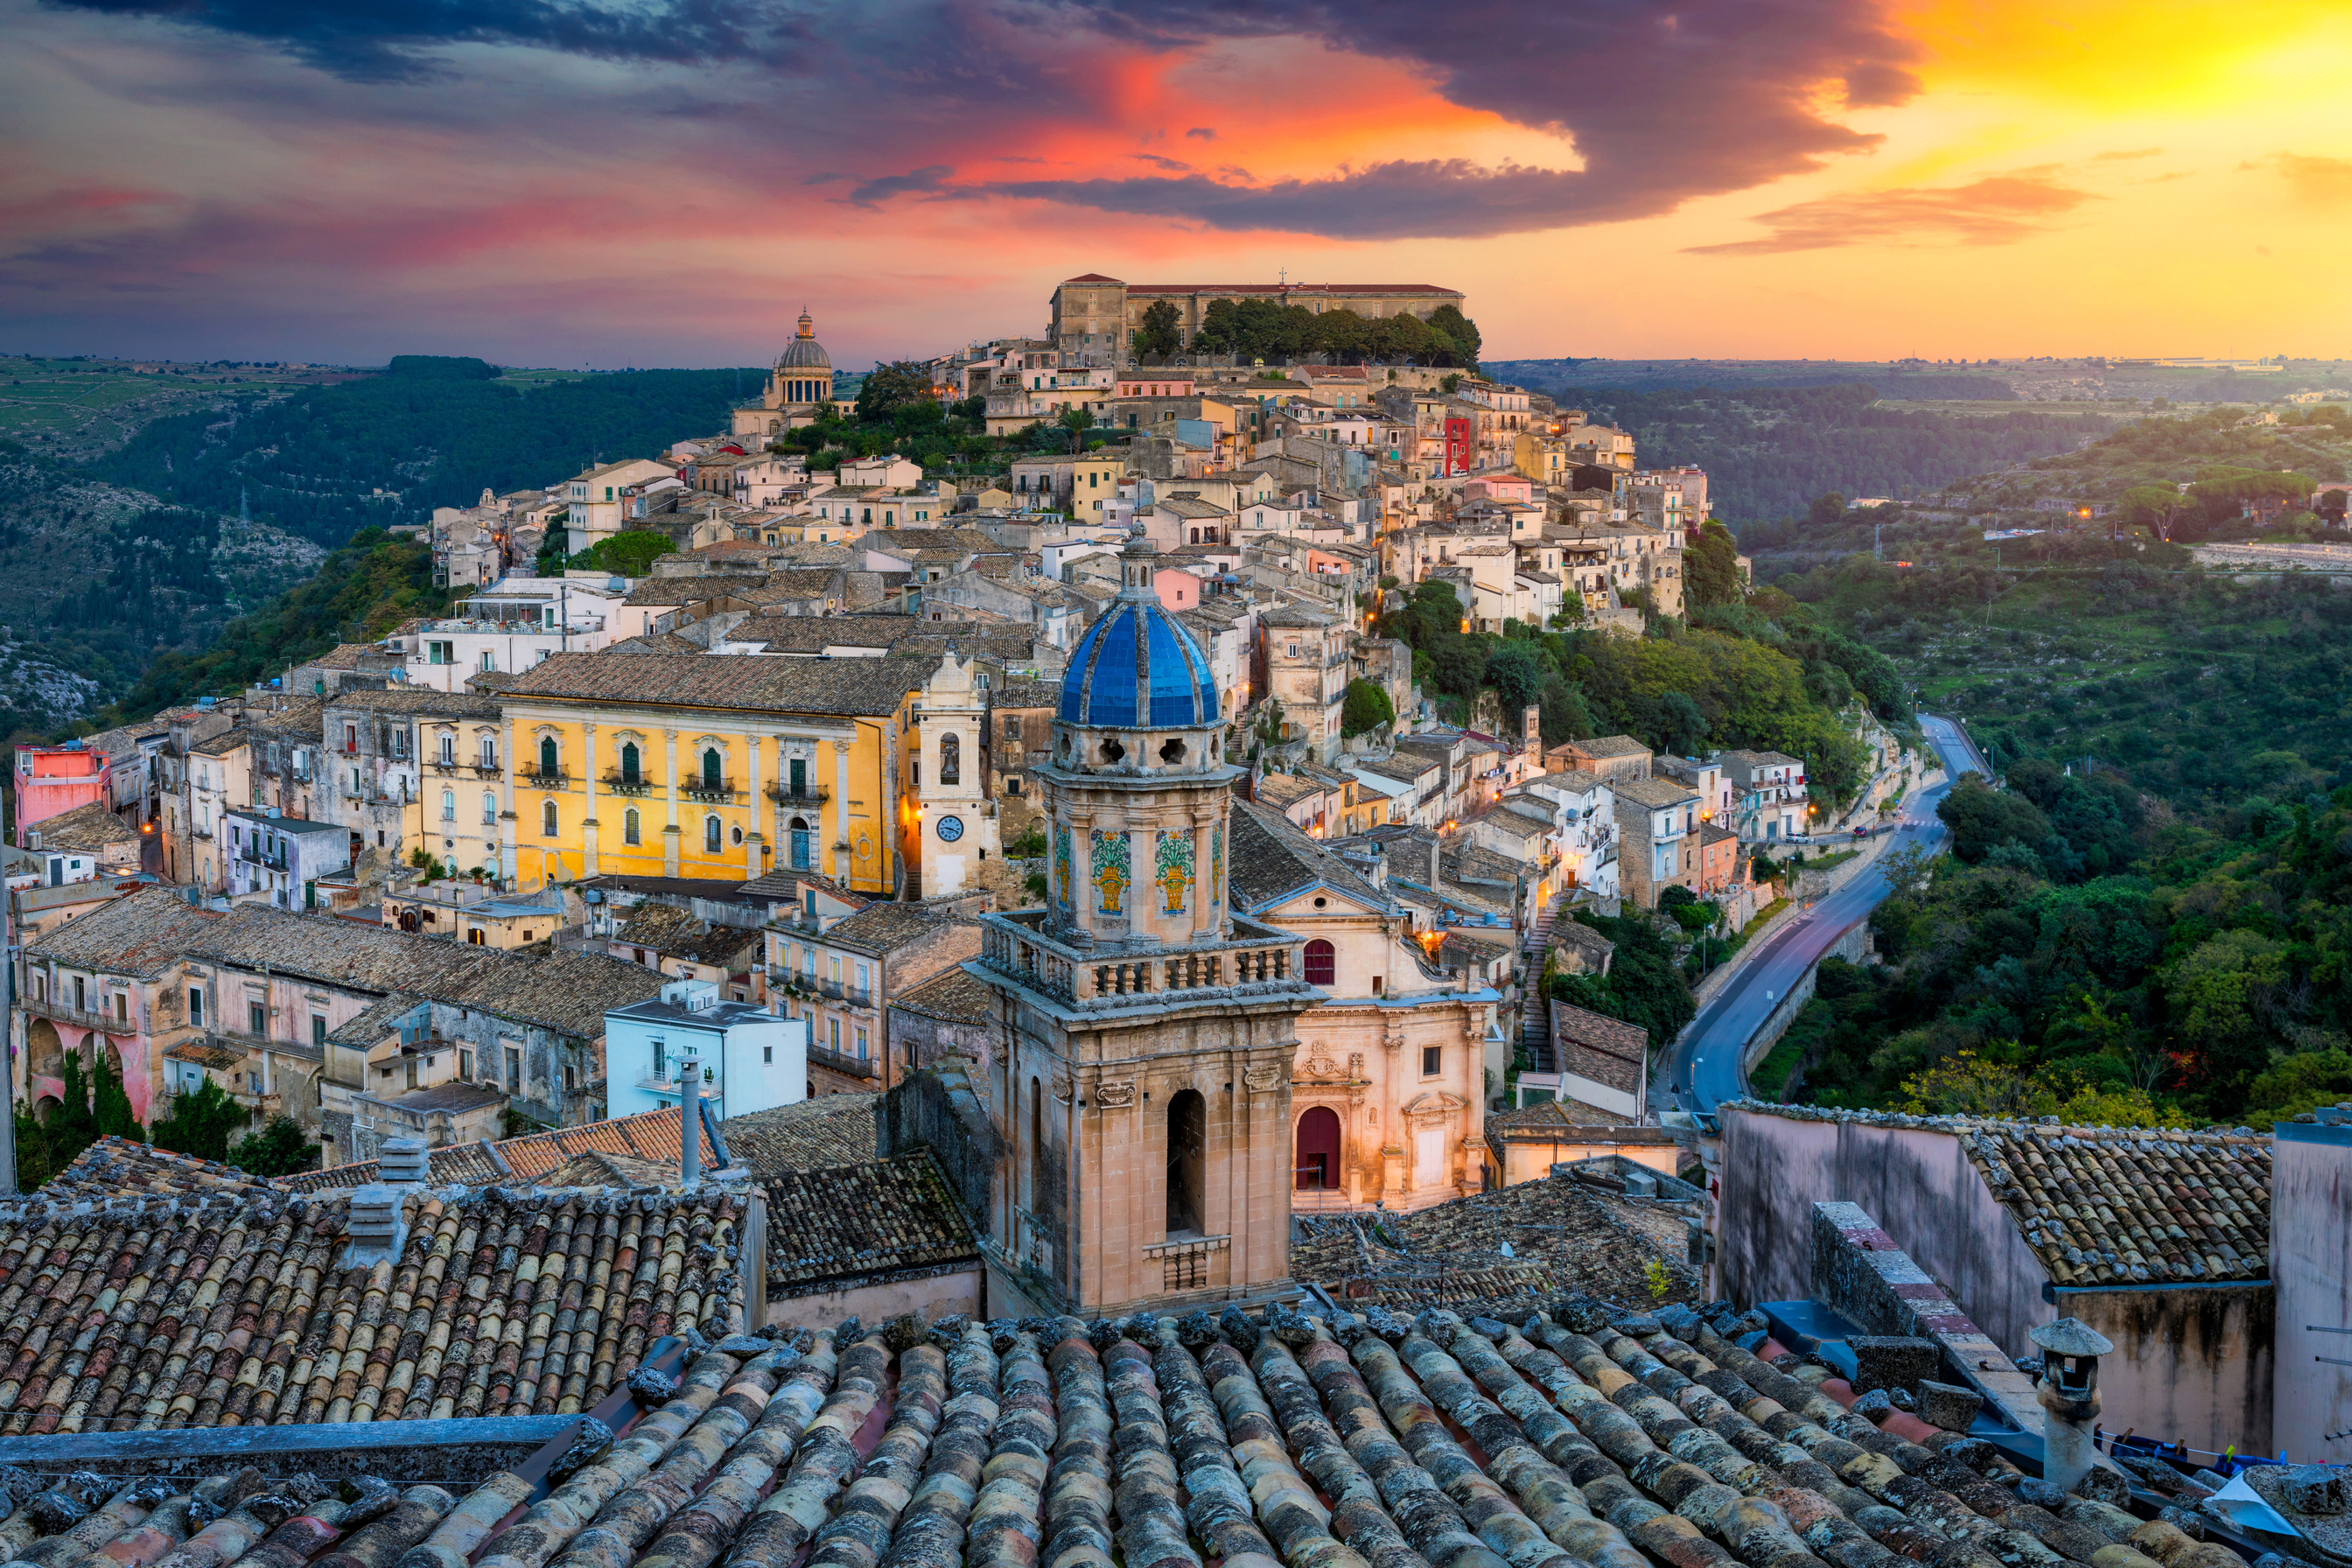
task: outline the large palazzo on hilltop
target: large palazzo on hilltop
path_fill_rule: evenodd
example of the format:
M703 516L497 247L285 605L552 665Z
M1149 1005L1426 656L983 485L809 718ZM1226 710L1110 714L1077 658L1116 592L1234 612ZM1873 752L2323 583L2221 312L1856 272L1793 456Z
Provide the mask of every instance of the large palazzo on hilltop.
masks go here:
M1424 963L1395 904L1267 813L1233 799L1240 769L1224 763L1221 700L1203 650L1155 595L1155 549L1139 537L1123 551L1121 592L1073 651L1059 697L1048 763L1034 769L1049 847L1045 907L985 916L982 953L966 967L992 991L989 1097L997 1141L989 1229L1000 1283L1041 1310L1109 1313L1262 1296L1286 1287L1294 1194L1345 1206L1415 1206L1475 1191L1480 1178L1481 1039L1492 1024L1493 994L1452 988ZM1234 858L1246 847L1255 886L1281 886L1286 928L1238 912ZM1346 1039L1319 1041L1325 1022Z

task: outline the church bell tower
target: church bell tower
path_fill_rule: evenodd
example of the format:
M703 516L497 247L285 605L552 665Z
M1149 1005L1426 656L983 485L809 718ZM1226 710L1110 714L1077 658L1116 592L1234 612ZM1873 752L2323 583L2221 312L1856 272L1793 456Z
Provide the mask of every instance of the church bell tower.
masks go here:
M985 917L982 954L967 967L993 991L992 1096L1000 1145L990 1248L1008 1281L1043 1310L1115 1314L1148 1303L1181 1308L1260 1294L1286 1284L1296 1019L1322 994L1302 980L1297 938L1233 914L1227 894L1230 793L1240 770L1224 763L1221 700L1202 647L1158 600L1156 551L1139 535L1122 551L1122 590L1073 650L1062 686L1048 764L1035 771L1049 847L1045 906Z

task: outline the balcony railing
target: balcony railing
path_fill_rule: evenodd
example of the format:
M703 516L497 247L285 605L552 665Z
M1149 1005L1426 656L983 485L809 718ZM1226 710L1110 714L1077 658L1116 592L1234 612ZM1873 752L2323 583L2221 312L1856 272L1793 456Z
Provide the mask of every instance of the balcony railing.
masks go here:
M735 790L732 779L724 777L714 781L699 775L679 784L679 793L688 799L702 803L725 805L734 804Z
M533 768L520 773L520 780L527 787L557 790L567 788L569 784L569 773L561 768L548 772Z
M783 805L814 805L829 799L829 790L823 785L805 784L796 786L787 782L772 784L766 786L764 792L769 798Z
M1025 911L1021 915L984 917L982 961L990 967L1041 991L1082 1005L1100 999L1227 988L1247 984L1297 983L1296 938L1254 921L1234 921L1235 941L1172 956L1118 952L1083 952L1041 934L1042 913Z
M503 776L504 771L500 765L493 762L478 760L470 765L477 775L485 779L496 779Z
M635 777L626 777L616 772L604 774L599 782L606 791L618 795L643 796L649 795L654 786L652 782L641 774Z
M683 1093L683 1078L675 1064L665 1064L660 1068L642 1073L635 1079L637 1087L646 1091L662 1094L677 1095ZM714 1097L719 1092L715 1073L705 1068L701 1091L706 1096Z
M874 1058L854 1057L821 1047L812 1046L808 1052L808 1060L813 1067L822 1067L835 1072L872 1081L878 1078L878 1065Z
M120 1034L131 1032L133 1026L130 1021L118 1019L111 1012L79 1007L58 999L37 999L28 996L21 996L18 1003L27 1013L79 1026Z

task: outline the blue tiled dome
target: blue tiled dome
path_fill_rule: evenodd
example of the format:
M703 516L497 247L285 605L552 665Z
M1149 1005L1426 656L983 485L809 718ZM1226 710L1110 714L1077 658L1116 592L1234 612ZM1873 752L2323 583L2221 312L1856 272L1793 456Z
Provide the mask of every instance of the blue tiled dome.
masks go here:
M1144 728L1204 727L1216 721L1222 710L1208 659L1194 637L1155 600L1122 596L1090 627L1073 652L1063 684L1058 712L1060 721L1081 725Z

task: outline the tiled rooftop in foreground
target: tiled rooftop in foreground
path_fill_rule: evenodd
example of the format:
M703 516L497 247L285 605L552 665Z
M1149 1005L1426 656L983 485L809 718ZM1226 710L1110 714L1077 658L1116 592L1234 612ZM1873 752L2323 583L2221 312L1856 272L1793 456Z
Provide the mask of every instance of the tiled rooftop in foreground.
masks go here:
M707 1187L690 1195L616 1194L592 1189L408 1188L399 1190L404 1228L396 1249L374 1260L352 1256L352 1195L215 1191L192 1196L53 1200L39 1194L0 1206L0 1435L562 1414L587 1410L631 1373L654 1340L689 1328L721 1333L741 1321L737 1237L746 1199Z
M196 1510L173 1483L79 1481L88 1503L25 1506L0 1528L20 1562L268 1564L268 1568L1907 1568L1907 1563L2160 1568L2242 1568L2227 1548L2105 1502L2027 1484L1991 1445L1938 1432L1916 1444L1853 1413L1817 1367L1801 1378L1765 1363L1721 1336L1742 1331L1726 1312L1643 1314L1574 1296L1515 1300L1507 1320L1437 1311L1165 1317L827 1324L768 1337L730 1336L694 1358L679 1384L649 1387L615 1443L588 1439L539 1479L527 1463L457 1495L436 1486L328 1485L227 1468L199 1482Z

